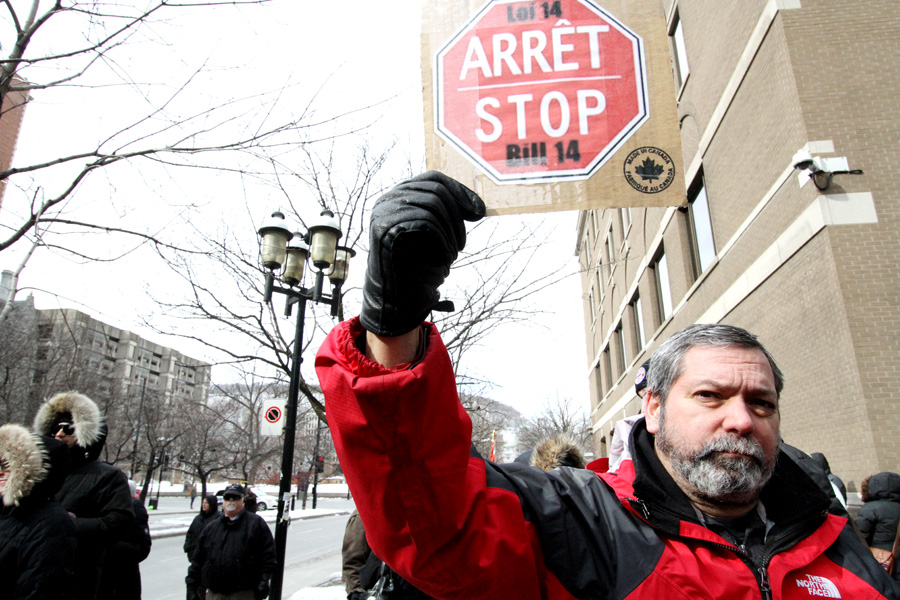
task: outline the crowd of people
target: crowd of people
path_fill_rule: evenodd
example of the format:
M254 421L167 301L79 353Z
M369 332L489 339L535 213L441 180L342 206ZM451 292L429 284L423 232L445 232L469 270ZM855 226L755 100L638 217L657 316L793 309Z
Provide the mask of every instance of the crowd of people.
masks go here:
M147 513L139 501L133 499L133 489L122 471L98 459L108 434L103 416L95 402L80 393L68 392L53 396L40 407L30 431L18 423L0 426L0 541L0 573L7 576L2 597L35 599L70 598L81 600L120 600L140 598L140 577L138 563L149 555L151 543Z

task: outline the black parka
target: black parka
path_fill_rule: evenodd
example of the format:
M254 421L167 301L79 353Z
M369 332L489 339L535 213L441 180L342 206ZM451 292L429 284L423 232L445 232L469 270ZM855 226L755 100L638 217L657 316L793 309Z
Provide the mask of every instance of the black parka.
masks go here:
M871 546L885 550L891 550L900 520L900 474L889 472L883 472L872 476L869 480L867 498L860 511L856 522L867 543Z
M24 477L11 475L4 492L0 512L0 600L38 600L66 598L71 592L74 569L76 543L74 523L63 508L51 498L59 486L68 464L68 451L64 444L50 438L38 438L19 426L6 425L0 429L0 457L9 468L11 463L18 463L15 468L30 470ZM21 448L36 455L37 463L23 467L22 463L9 456Z
M207 512L202 510L196 515L187 531L183 548L189 560L191 560L198 538L203 529L212 521L209 520L219 515L217 498L213 495L208 495L204 497L211 509Z
M245 590L256 590L262 581L268 582L276 566L275 550L273 536L266 522L259 515L243 510L234 521L223 513L214 518L200 533L186 580L187 589L205 589L224 594Z
M72 467L55 498L65 510L73 514L78 542L76 561L76 583L67 597L83 600L96 599L104 556L108 547L117 540L124 539L132 528L135 520L127 478L123 472L109 464L98 460L106 439L107 429L97 406L91 399L76 392L67 392L53 397L43 404L35 417L34 432L47 436L55 432L55 425L64 414L75 425L78 443L70 449Z

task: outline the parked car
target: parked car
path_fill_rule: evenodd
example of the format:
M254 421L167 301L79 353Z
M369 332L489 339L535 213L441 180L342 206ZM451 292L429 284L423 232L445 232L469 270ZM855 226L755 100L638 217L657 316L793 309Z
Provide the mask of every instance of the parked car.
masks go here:
M260 491L253 490L253 493L256 494L257 500L257 511L262 511L270 509L275 509L277 506L277 497L265 493ZM217 499L220 510L223 501L222 497L224 492L224 489L216 492Z

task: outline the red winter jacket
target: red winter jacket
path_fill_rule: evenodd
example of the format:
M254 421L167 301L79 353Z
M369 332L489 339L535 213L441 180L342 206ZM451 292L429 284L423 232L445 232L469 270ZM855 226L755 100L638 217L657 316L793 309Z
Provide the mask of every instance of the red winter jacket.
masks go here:
M433 325L426 323L426 349L419 363L389 370L364 357L364 331L356 318L335 328L320 349L316 362L335 446L374 552L414 585L438 599L541 598L722 599L900 598L900 591L875 562L845 519L826 514L828 499L784 453L761 497L771 527L766 539L765 568L757 570L742 551L700 524L691 504L665 471L652 449L652 436L640 425L631 438L635 462L623 464L617 476L563 467L548 473L521 464L495 465L470 450L471 422L459 402L449 357Z

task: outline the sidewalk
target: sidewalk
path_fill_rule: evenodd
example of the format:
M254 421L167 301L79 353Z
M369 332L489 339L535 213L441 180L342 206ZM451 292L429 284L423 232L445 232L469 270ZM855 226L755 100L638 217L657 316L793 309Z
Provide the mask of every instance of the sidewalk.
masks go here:
M166 518L157 520L151 524L151 539L185 535L198 511L186 511L176 508L171 509L161 508L151 512L155 515L171 515ZM336 515L350 514L352 509L308 509L290 511L290 520L298 520L318 518ZM274 523L277 518L277 510L268 510L257 513L268 523Z

